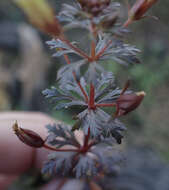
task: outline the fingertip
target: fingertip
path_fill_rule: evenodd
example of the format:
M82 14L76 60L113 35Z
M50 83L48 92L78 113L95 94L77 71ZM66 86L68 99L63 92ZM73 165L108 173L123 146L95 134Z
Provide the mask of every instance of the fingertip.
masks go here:
M29 169L32 165L33 164L39 168L43 165L43 163L46 158L48 151L41 149L33 149L19 141L19 140L13 132L12 129L12 124L17 120L19 126L32 130L36 132L44 138L46 137L47 133L46 128L45 130L45 125L56 122L55 120L54 120L50 117L42 113L24 112L2 112L0 115L0 173L9 174L19 174Z
M0 189L2 190L6 189L11 185L14 180L17 180L15 179L19 176L12 176L0 175Z

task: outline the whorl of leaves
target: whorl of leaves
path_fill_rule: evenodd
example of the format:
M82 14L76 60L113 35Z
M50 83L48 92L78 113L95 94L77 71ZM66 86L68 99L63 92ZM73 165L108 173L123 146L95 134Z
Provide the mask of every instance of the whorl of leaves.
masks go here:
M104 111L98 108L95 110L89 110L87 109L82 112L79 114L77 116L81 122L80 121L79 128L82 126L84 133L87 134L89 128L92 136L99 139L103 139L102 140L107 137L111 137L115 138L118 143L121 144L121 139L123 138L122 131L126 130L125 129L124 125L116 119L109 122L109 119L112 117Z
M123 189L132 190L160 190L158 189L164 190L168 190L169 184L168 175L169 177L169 165L163 160L151 149L143 147L133 147L126 151L125 156L125 161L126 159L128 164L127 164L119 170L119 168L113 167L112 163L108 166L112 168L112 172L100 179L95 181L91 178L89 179L91 180L71 179L67 180L65 186L64 185L64 190L92 190L91 186L90 185L90 180L94 182L96 184L102 189L107 190L112 190L112 187L119 190L125 190Z
M91 21L91 15L88 13L83 11L79 3L74 3L73 5L67 4L63 4L62 9L58 16L57 17L59 21L65 23L64 27L65 31L67 29L78 28L82 28L87 30L90 31ZM120 4L115 2L112 2L108 7L101 12L101 14L92 18L93 22L97 25L98 28L102 29L104 28L101 28L103 22L104 22L109 18L115 13L119 10L120 6ZM119 30L119 32L123 32L127 31L118 25L120 24L116 24L112 31L111 29L110 31L115 34ZM117 29L118 27L118 30Z
M94 110L89 109L88 106L80 89L76 82L71 81L57 88L53 86L51 89L47 89L42 93L55 104L55 109L67 108L73 106L82 106L83 111L76 116L77 122L75 125L77 129L82 128L85 134L87 134L90 127L91 136L96 137L102 136L107 137L113 136L120 144L122 136L121 131L124 131L125 129L124 125L117 120L118 119L109 121L111 116L103 110L99 108L97 108ZM100 77L93 81L95 88L95 103L98 104L112 103L116 101L122 91L115 86L113 74L110 72L106 73L102 73ZM88 92L89 87L85 79L81 78L80 80L81 84L85 90L89 98L89 90Z
M74 176L77 178L91 176L95 176L100 172L111 173L115 170L113 168L122 162L123 158L122 154L114 148L111 147L113 146L106 146L106 147L101 143L96 143L95 146L94 146L85 153L75 152L58 152L52 153L48 156L48 160L45 164L42 170L43 173L51 175L55 174L57 175L58 174L64 176ZM60 124L61 125L55 126L57 125L48 125L47 127L49 134L49 136L47 140L48 144L53 146L55 147L59 147L67 145L71 145L74 146L74 144L79 146L79 144L72 132L66 127L65 126Z
M61 82L59 83L63 83L68 80L69 81L73 79L73 74L71 73L75 72L77 76L81 74L82 66L86 72L85 76L89 77L91 81L96 78L101 74L99 73L105 72L102 66L97 63L108 61L113 61L119 64L126 65L132 64L136 64L140 63L139 58L138 60L137 55L140 51L135 47L128 44L126 44L121 40L114 37L109 36L109 35L104 36L100 34L96 44L96 55L99 55L101 51L105 48L105 51L102 53L97 61L89 62L85 59L81 59L81 58L77 61L70 64L64 66L59 69L57 75L57 79ZM65 54L74 54L80 56L78 57L82 56L76 52L70 47L59 39L51 39L53 40L47 42L51 49L55 49L56 52L52 56L58 57L62 56ZM72 41L72 44L76 45L76 43Z

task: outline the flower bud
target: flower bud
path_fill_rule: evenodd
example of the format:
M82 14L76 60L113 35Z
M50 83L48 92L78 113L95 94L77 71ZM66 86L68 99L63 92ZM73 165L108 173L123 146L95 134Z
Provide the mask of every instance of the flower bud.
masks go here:
M109 0L77 0L80 4L82 8L85 12L87 12L93 16L97 16L101 13L102 13L104 9L105 9L109 6L111 1Z
M137 0L135 4L133 6L129 11L129 17L126 25L127 25L133 21L142 19L145 15L145 13L159 0Z
M143 92L134 93L130 94L125 94L121 95L117 101L116 100L117 108L117 112L116 117L121 117L119 116L125 115L130 112L134 110L139 106L143 99L145 95L145 92L141 91Z
M61 33L62 32L61 27L57 19L56 18L52 9L47 3L45 0L14 0L16 3L24 12L29 19L31 23L41 30L46 33L48 33L54 36L59 36Z
M33 131L26 129L25 129L18 127L17 121L13 126L13 129L18 138L25 144L35 148L38 148L43 147L44 143L44 141L38 134Z

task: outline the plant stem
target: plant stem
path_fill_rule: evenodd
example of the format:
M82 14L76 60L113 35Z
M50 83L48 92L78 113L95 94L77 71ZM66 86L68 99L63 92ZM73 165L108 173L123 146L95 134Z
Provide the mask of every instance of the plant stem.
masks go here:
M89 98L88 100L88 96L81 84L79 80L78 82L76 75L74 71L73 74L75 80L79 87L81 91L84 96L86 104L87 103L88 105Z
M126 83L125 84L125 85L120 94L120 96L123 95L130 85L130 81L128 79Z
M90 128L88 128L88 133L86 136L85 134L84 143L81 149L80 148L80 153L84 153L88 152L88 151L90 148L91 147L87 144L89 144L90 132Z
M78 80L77 79L75 72L72 72L73 76L81 91L85 98L86 103L88 103L88 97L85 91ZM64 58L67 64L71 64L71 63L67 55L68 54L64 54Z
M90 87L90 94L89 105L88 105L90 109L95 109L96 108L95 105L95 89L93 84L91 82Z
M64 42L71 48L81 56L88 60L88 61L92 61L92 59L85 53L81 50L70 43L70 41L64 38L60 38L60 40L62 40Z
M76 73L74 72L72 72L73 76L81 91L85 98L86 103L88 103L88 97L85 91L78 80L77 81ZM71 64L71 63L68 56L66 55L68 54L64 54L64 58L67 63L67 64Z
M77 79L75 72L72 72L73 76L81 91L85 98L86 103L88 103L88 97L85 91L78 80ZM67 55L68 54L64 54L64 58L67 63L67 64L71 64L71 63Z
M111 103L109 104L97 104L94 106L99 107L112 107L116 106L116 103Z
M88 103L89 99L88 101L88 96L85 91L83 87L82 87L80 82L77 82L78 85L85 98L85 102Z
M133 21L132 19L128 19L123 25L124 28L128 27Z
M65 60L67 64L71 64L71 63L67 54L65 54L63 55ZM64 50L61 48L59 48L59 50Z
M60 152L79 152L79 150L77 149L61 149L52 147L46 144L44 144L43 147L49 150Z
M69 59L67 54L65 54L63 55L65 60L67 63L67 64L71 64L70 60Z
M112 40L110 40L100 51L96 56L95 60L97 60L102 56L105 51L109 46L112 42Z
M94 61L95 60L96 52L95 51L96 45L94 41L92 41L91 44L91 57Z
M91 22L91 32L92 34L94 39L92 40L91 45L91 56L92 60L95 60L96 54L96 44L97 34L98 36L97 32L96 27L92 19Z
M86 148L88 145L90 134L90 128L88 128L88 133L89 134L85 135L84 143L83 147Z

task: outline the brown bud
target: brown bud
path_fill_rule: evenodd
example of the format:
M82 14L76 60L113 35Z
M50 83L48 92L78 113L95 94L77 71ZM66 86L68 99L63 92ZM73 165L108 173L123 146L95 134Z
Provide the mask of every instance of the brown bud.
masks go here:
M125 115L130 112L134 110L139 106L143 99L145 95L145 92L141 91L143 92L134 93L130 94L125 94L121 95L117 101L116 102L117 106L117 110L116 117L121 117L119 116Z
M45 141L36 133L33 131L26 129L25 129L18 127L17 121L13 126L13 129L18 138L25 144L35 148L38 148L43 147Z
M62 29L59 23L54 14L54 12L52 8L50 7L46 1L47 0L14 0L18 6L22 9L32 24L34 25L41 30L46 33L48 33L54 36L58 36L61 35L62 31Z
M159 0L137 0L136 2L129 11L129 17L127 23L126 21L126 25L127 25L133 21L142 19L145 15L145 13Z
M103 10L109 6L110 2L110 0L77 0L81 5L81 6L84 11L89 13L94 16L98 16Z

